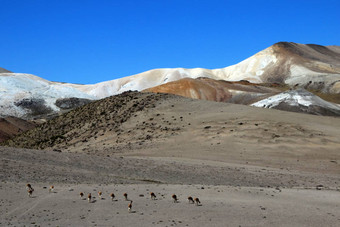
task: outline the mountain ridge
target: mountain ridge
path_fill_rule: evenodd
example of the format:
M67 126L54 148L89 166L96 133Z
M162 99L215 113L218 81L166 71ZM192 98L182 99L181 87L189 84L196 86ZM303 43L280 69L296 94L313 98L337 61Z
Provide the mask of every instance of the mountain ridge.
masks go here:
M56 104L57 99L65 99L76 98L92 100L100 99L113 95L119 94L125 91L134 90L140 91L153 88L157 86L187 78L190 79L197 79L202 77L214 80L237 81L246 81L259 84L268 83L285 85L292 88L305 88L323 93L340 94L340 46L324 46L312 44L300 44L289 42L279 42L234 65L218 69L191 68L193 69L177 68L154 69L134 75L122 78L89 85L74 84L48 81L44 79L30 74L10 73L8 72L0 73L0 103L1 109L0 116L34 117L35 106L40 106L51 114L57 113L61 110ZM26 109L28 103L32 103L33 109L29 106Z

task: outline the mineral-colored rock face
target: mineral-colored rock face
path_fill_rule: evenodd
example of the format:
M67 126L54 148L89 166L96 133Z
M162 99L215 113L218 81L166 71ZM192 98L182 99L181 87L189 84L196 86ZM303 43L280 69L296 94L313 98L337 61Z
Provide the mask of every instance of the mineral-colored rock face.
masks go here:
M162 85L147 89L144 91L159 93L168 93L182 96L191 98L222 102L229 102L241 104L247 104L258 101L258 100L280 92L278 89L261 86L244 81L238 82L229 82L221 80L217 80L206 78L190 79L192 78L187 78L176 81L167 83Z

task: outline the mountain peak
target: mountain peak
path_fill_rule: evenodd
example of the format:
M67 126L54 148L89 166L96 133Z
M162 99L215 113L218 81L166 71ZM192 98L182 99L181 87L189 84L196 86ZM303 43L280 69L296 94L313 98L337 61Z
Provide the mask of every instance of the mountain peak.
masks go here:
M279 43L275 43L272 47L273 48L275 52L279 53L282 55L295 55L295 57L301 57L305 60L310 61L317 61L330 64L336 65L340 66L340 48L337 46L324 46L316 44L302 44L291 42L277 42Z

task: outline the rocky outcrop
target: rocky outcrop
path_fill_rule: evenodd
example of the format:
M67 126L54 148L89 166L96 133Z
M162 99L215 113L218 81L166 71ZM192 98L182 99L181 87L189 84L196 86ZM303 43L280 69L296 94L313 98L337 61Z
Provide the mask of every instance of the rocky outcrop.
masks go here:
M78 98L72 97L70 98L63 98L57 99L55 105L61 109L66 110L67 110L82 106L91 102L93 100Z

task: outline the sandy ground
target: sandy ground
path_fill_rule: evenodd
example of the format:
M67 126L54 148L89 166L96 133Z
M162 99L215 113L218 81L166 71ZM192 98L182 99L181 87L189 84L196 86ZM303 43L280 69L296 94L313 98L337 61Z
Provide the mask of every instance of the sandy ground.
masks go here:
M118 185L113 184L107 185L86 185L82 184L74 185L55 185L55 190L51 193L45 188L50 186L46 184L37 184L33 185L35 189L33 196L28 198L23 184L7 183L1 185L0 203L1 221L0 226L21 226L25 225L52 226L339 226L340 220L340 205L339 192L323 190L287 189L278 190L273 188L239 187L199 185L138 184ZM79 197L79 192L92 193L94 198L91 203ZM202 203L198 206L188 203L187 196L197 196ZM133 206L131 212L127 210L129 201L125 201L123 196L124 192L128 193L128 199L133 201ZM173 203L171 196L174 192L179 198L178 203ZM149 194L150 190L156 193L156 200L151 200ZM116 196L113 202L109 196L112 191ZM97 191L103 191L102 200L97 195Z
M340 119L307 115L228 104L187 100L177 98L163 102L155 107L135 114L119 128L118 132L109 130L96 132L96 136L82 142L82 138L75 137L66 145L44 150L35 150L0 147L0 226L165 226L340 226ZM79 198L79 192L90 193L95 197L92 204ZM129 199L133 200L133 210L129 213L127 209L128 202L123 199L123 192L128 192ZM197 197L202 201L201 207L191 204L185 199L189 196ZM25 187L26 183L31 183L35 190L32 199L28 197ZM179 203L173 203L171 196L174 192L179 198ZM157 200L152 201L149 196L150 191L156 192ZM112 192L116 194L117 201L111 201L108 194ZM104 199L99 199L96 193L103 190ZM48 192L49 185L54 185L56 190L52 193Z
M98 156L83 154L7 148L1 147L0 204L0 226L194 226L340 226L340 203L339 176L332 174L318 174L307 172L271 168L222 162L170 157L132 157ZM202 204L198 206L188 203L187 196L198 197ZM79 197L80 192L93 194L93 203ZM132 213L127 211L128 202L122 195L128 192L128 199L133 201ZM26 191L26 183L31 183L34 189L33 196L29 197ZM172 201L171 194L176 194L180 200L177 204ZM158 200L151 200L149 194L152 190L156 195ZM53 183L55 190L50 194L48 189ZM109 196L112 192L117 196L113 202ZM103 198L99 199L97 191L103 191ZM317 190L319 184L324 186Z

